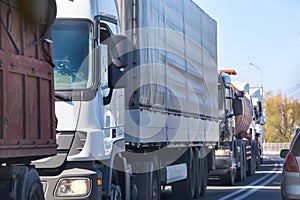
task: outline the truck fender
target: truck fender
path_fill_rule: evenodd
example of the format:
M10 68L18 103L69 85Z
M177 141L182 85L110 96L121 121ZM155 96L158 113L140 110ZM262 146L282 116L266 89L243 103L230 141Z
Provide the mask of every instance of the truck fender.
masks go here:
M118 184L122 185L121 189L122 195L123 197L125 194L125 199L130 199L130 176L132 172L131 168L127 163L127 161L125 157L123 157L121 153L125 151L125 143L124 139L120 139L122 140L118 140L113 143L113 147L111 153L110 159L107 160L102 162L104 165L103 173L107 175L103 177L103 195L108 197L112 196L111 195L112 182L116 180L113 179L118 179Z

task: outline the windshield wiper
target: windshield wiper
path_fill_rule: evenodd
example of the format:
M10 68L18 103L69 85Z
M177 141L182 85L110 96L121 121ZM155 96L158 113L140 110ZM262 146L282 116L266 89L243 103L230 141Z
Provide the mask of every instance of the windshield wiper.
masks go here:
M68 101L72 101L72 96L69 96L58 93L55 93L55 96L56 100Z

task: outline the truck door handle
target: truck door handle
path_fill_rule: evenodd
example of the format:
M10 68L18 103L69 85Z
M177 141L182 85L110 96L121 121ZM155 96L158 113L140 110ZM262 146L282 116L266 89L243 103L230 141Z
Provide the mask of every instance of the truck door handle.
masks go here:
M112 131L112 138L116 138L116 128L113 128Z

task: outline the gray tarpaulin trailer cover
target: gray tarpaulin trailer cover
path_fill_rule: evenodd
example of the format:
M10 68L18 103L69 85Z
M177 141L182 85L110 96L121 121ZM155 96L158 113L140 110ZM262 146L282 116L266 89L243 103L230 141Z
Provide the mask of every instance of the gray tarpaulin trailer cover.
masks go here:
M134 50L134 67L128 75L128 85L126 93L130 112L130 116L138 127L136 132L141 134L132 133L138 142L142 141L139 137L146 138L144 142L156 142L157 140L170 141L168 131L173 129L174 134L171 138L181 141L181 139L190 141L196 138L200 141L211 140L217 140L218 111L217 66L217 23L191 0L118 0L121 19L121 31L133 42ZM158 134L145 135L146 130L142 130L141 125L144 129L157 127ZM206 134L210 126L216 132L212 138L207 137ZM180 117L174 121L164 114L174 114ZM146 115L142 113L141 108L150 112ZM134 131L131 126L128 132ZM154 115L153 111L160 112ZM182 139L181 134L186 134ZM206 122L200 121L205 118ZM158 124L162 121L165 121L160 125ZM206 131L199 133L202 130Z

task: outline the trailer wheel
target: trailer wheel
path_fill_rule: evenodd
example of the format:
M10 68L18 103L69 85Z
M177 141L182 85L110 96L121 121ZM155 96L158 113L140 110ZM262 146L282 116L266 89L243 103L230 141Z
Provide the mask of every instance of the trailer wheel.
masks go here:
M234 181L235 179L234 174L232 169L231 171L227 173L227 174L222 177L222 183L227 186L231 186L234 185Z
M208 164L207 157L205 157L201 159L201 163L202 165L201 169L203 170L201 170L203 174L202 177L202 181L201 196L204 196L206 192L207 188L208 180L208 175L209 171L208 168Z
M257 143L255 143L255 147L256 157L256 169L258 169L259 168L261 164L260 153L259 147Z
M240 166L241 167L237 168L237 175L236 180L237 182L241 182L244 181L244 174L243 176L244 165L242 159L240 162Z
M246 153L245 151L245 147L244 143L240 140L237 140L238 144L239 147L240 145L240 166L241 167L237 168L237 175L236 180L239 182L241 182L245 180L246 178L246 161L245 157Z
M247 165L248 163L248 168L247 175L250 176L251 176L255 174L256 164L255 148L255 146L256 144L254 140L252 140L251 143L251 158L249 159Z
M195 165L196 171L196 178L195 193L194 198L198 200L201 195L203 180L203 165L201 159L201 154L199 149L197 148L194 149L195 162L196 166Z
M196 180L196 172L195 167L196 169L194 155L192 149L193 148L189 148L179 160L182 164L183 162L187 164L187 169L188 173L187 174L187 178L184 180L179 181L172 184L172 199L181 200L186 199L184 200L188 200L193 199L195 190Z
M243 166L242 170L243 176L243 180L246 180L247 175L246 172L247 174L247 170L246 167L247 169L246 154L246 148L245 143L243 143L242 148L242 152Z

